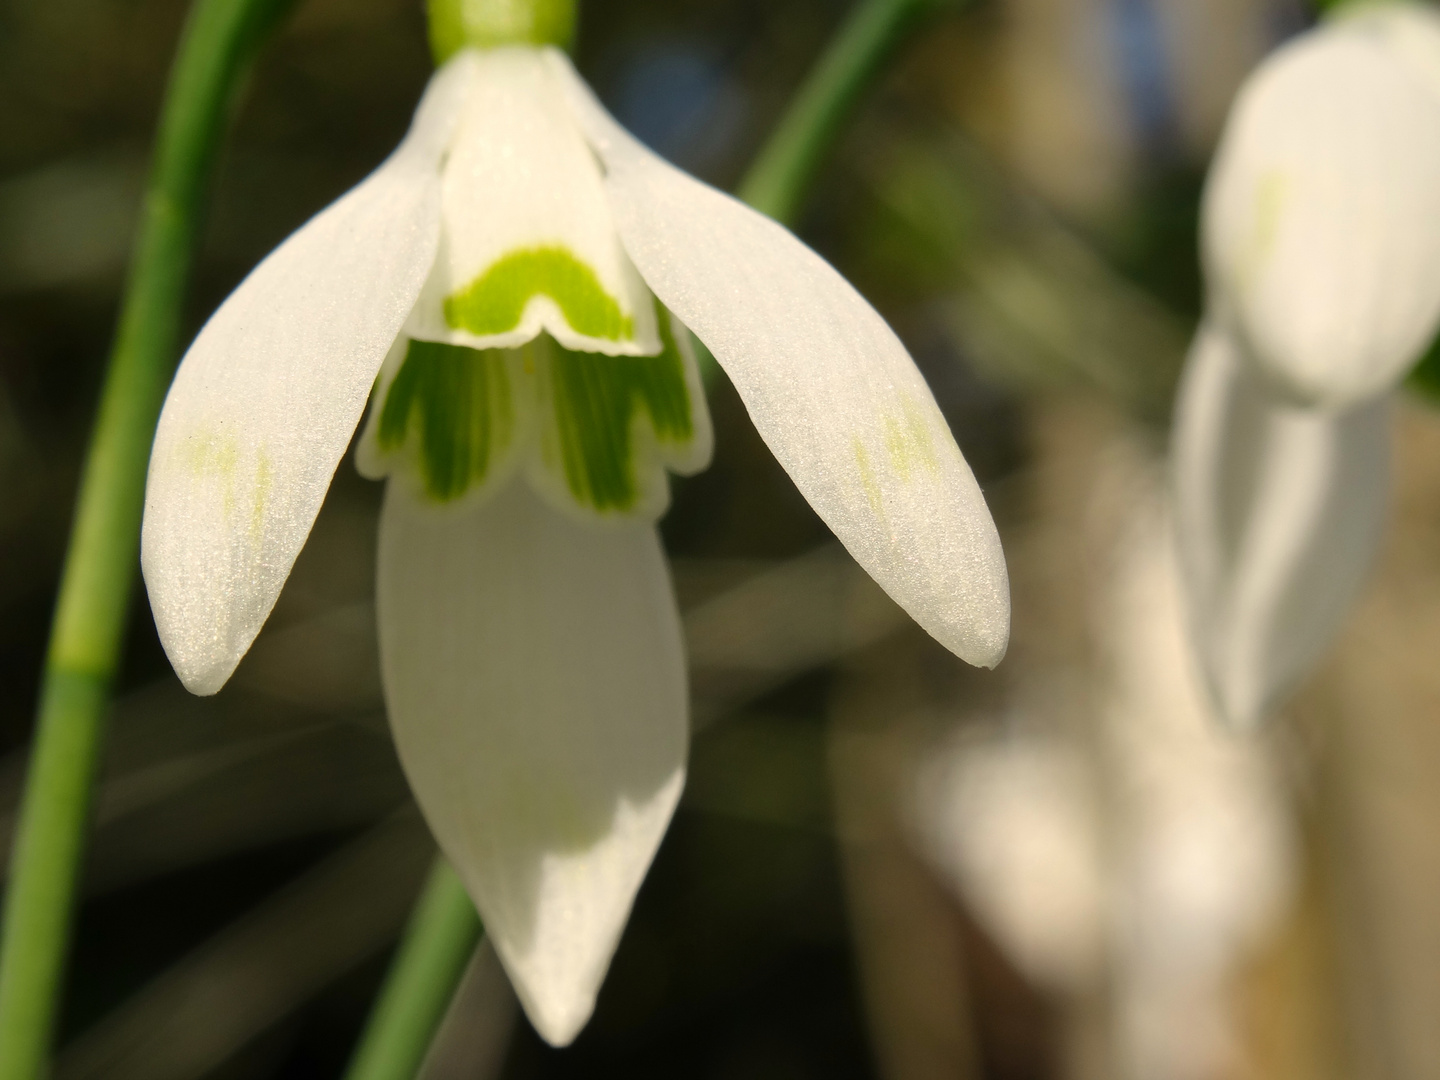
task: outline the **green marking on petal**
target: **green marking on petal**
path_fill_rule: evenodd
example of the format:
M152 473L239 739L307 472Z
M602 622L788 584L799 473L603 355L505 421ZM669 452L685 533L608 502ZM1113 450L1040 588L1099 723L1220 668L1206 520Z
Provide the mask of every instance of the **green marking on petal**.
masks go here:
M646 401L657 439L676 445L688 443L695 435L689 389L686 384L684 362L674 336L670 315L657 301L655 305L662 348L660 355L649 359L658 364L665 374L663 379L656 379Z
M885 444L895 471L902 481L909 483L918 470L934 476L939 474L939 461L931 432L919 403L906 394L901 400L901 414L887 413L882 415Z
M519 325L528 302L536 295L546 295L557 303L570 327L578 334L607 341L628 341L634 338L634 320L623 313L617 300L603 288L594 270L563 246L550 245L512 251L498 259L474 281L444 300L444 317L450 326L482 337L512 331Z
M878 516L883 516L883 505L882 492L864 445L858 438L852 436L852 449L855 456L861 484L872 512Z
M613 356L576 352L552 342L549 351L549 389L562 466L567 487L577 501L599 512L621 512L635 509L640 495L636 456L636 421L643 410L658 441L678 446L689 441L695 434L683 362L673 336L667 314L659 311L663 351L656 357Z
M411 340L401 368L390 385L379 418L377 441L381 451L398 451L412 438L416 440L416 458L427 494L441 503L455 499L482 483L514 437L513 393L504 350L481 351L448 344Z

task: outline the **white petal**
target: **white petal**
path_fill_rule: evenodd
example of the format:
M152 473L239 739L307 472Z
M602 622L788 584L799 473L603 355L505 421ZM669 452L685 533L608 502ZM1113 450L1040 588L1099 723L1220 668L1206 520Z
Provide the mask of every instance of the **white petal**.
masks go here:
M548 508L523 483L513 483L489 505L463 513L439 514L413 503L402 486L388 484L379 540L378 611L383 675L393 731L407 775L437 840L464 880L534 1026L553 1045L567 1044L586 1022L637 891L680 795L688 737L687 692L678 614L655 529L644 522L596 530Z
M473 76L453 147L444 169L444 228L441 255L406 331L413 337L481 348L514 347L545 330L572 350L648 356L661 350L649 292L619 243L603 190L598 165L571 119L560 91L537 49L527 47L498 48L476 54ZM601 290L634 325L628 337L608 338L568 321L557 298L541 292L530 296L514 323L484 332L447 319L445 301L468 287L503 258L539 248L562 248L594 273Z
M797 486L864 569L933 636L970 663L992 666L1004 655L1009 629L1008 581L1000 541L979 488L915 364L882 318L837 272L780 225L672 167L641 146L608 116L559 51L547 52L553 67L566 80L576 117L606 167L606 186L622 241L649 287L710 348L738 390L760 434Z
M363 409L377 371L416 298L435 253L439 222L438 164L452 130L468 58L458 57L434 76L404 142L371 176L292 235L249 275L206 324L183 359L161 415L149 465L142 543L143 573L162 642L176 671L191 691L208 695L223 685L263 624L306 538Z
M1391 387L1424 352L1440 319L1440 95L1401 56L1401 49L1371 21L1356 17L1306 35L1274 54L1251 78L1236 101L1210 175L1203 208L1203 240L1213 305L1239 333L1253 358L1284 391L1301 399L1343 407Z
M1347 33L1374 35L1393 58L1405 66L1411 76L1429 89L1436 100L1440 102L1440 14L1429 2L1411 2L1407 0L1372 0L1368 3L1344 5L1330 17L1337 25L1343 23Z
M1228 721L1243 728L1256 722L1315 665L1337 632L1372 559L1383 525L1388 479L1390 401L1385 397L1340 414L1277 402L1244 367L1227 335L1211 326L1198 335L1181 386L1174 437L1178 532L1193 636L1216 703Z

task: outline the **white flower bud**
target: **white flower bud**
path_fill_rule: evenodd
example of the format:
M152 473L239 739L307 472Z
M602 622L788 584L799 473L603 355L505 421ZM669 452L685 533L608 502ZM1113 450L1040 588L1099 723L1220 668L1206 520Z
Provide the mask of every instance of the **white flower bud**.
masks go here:
M1300 401L1335 407L1347 406L1391 388L1424 351L1440 322L1440 14L1419 3L1383 3L1361 9L1278 50L1251 76L1235 103L1211 171L1202 212L1202 239L1212 315L1240 344L1247 359L1273 388Z

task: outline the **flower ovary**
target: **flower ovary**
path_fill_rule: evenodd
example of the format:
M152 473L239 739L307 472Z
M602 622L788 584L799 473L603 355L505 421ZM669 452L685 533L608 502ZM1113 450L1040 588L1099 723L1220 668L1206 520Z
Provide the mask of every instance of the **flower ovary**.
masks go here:
M438 67L463 48L494 48L509 45L554 45L568 50L573 41L577 17L575 0L428 0L429 36L432 54Z

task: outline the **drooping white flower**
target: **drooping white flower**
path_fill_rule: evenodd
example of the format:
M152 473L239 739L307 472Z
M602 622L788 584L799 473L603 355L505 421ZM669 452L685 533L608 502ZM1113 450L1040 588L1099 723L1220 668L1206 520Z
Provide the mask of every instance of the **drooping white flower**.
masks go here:
M1387 485L1390 394L1432 341L1440 324L1440 13L1427 4L1383 0L1354 7L1280 49L1257 70L1238 96L1210 174L1201 212L1208 309L1182 381L1174 437L1179 534L1194 642L1219 711L1236 725L1254 724L1316 664L1342 622L1380 540Z
M206 324L182 362L157 429L147 489L141 560L157 626L176 671L192 692L213 693L225 683L270 613L369 399L373 403L359 458L367 475L389 477L380 529L377 606L387 707L403 765L439 843L464 880L533 1023L551 1043L566 1044L585 1024L631 905L684 785L688 698L677 609L654 523L667 504L666 471L695 471L709 460L709 424L685 327L693 329L724 367L777 459L862 566L930 633L970 663L995 665L1008 641L1009 602L1003 555L982 495L915 365L882 319L834 270L780 226L671 167L638 144L607 115L558 49L514 46L461 50L435 74L403 143L375 173L288 239L249 276Z
M1278 49L1253 73L1237 97L1209 175L1202 211L1202 236L1210 315L1279 392L1307 402L1341 408L1390 389L1425 351L1440 318L1440 14L1428 3L1381 2L1356 9Z

